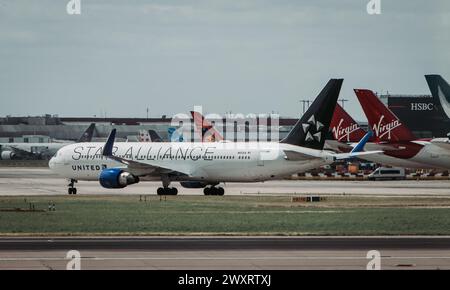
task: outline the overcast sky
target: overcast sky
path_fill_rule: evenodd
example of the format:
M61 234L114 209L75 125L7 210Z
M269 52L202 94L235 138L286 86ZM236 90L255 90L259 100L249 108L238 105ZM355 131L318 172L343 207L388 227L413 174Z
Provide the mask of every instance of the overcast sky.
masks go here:
M367 0L311 1L289 0L178 0L141 1L133 0L81 0L81 15L67 15L66 9L67 0L0 0L0 116L41 115L46 113L72 116L145 117L147 106L151 117L190 111L194 105L202 105L205 112L224 113L228 111L244 113L264 113L274 111L283 116L298 117L302 111L301 99L313 99L331 77L345 78L341 98L350 99L345 108L358 120L365 120L352 88L369 88L379 92L418 94L430 94L423 74L439 73L450 82L450 1L396 0L381 0L382 15L368 15L366 11Z

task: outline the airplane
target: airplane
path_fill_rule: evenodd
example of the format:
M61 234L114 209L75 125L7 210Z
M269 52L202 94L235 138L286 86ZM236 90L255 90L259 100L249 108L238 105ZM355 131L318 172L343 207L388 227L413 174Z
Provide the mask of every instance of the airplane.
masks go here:
M202 141L205 142L211 142L220 141L224 140L223 136L214 128L213 124L209 123L204 117L201 113L195 111L191 111L191 114L193 118L196 132L197 132L202 136L200 136Z
M359 141L366 133L352 117L337 103L333 115L330 125L330 130L332 139L328 138L325 142L325 149L332 150L338 152L350 152L353 148L354 143ZM367 141L372 142L373 140L373 136ZM368 144L366 144L367 149Z
M438 113L440 116L439 120L444 123L450 126L450 85L446 81L441 75L425 75L426 80L435 103L440 103L442 110L438 109ZM450 132L447 133L447 138L433 138L430 142L436 145L441 147L446 150L450 150Z
M442 108L443 114L441 113L445 118L447 122L450 122L450 85L446 81L441 75L425 75L426 80L435 103L440 103Z
M213 142L225 140L223 136L217 129L217 125L213 121L209 122L200 112L195 111L191 111L191 115L194 121L194 132L199 135L200 140L204 142ZM245 124L243 128L245 130L251 130L249 124ZM258 125L260 128L267 125ZM218 118L218 114L213 117ZM236 128L235 130L240 130ZM255 137L258 135L254 136ZM275 140L278 141L280 140Z
M337 152L350 152L354 147L356 142L358 142L366 133L354 119L337 103L330 126L331 131L334 139L327 139L325 145L327 149L336 151ZM423 168L425 165L380 153L361 157L364 159L376 163L398 167L413 168ZM381 150L385 151L394 150L399 150L399 149L386 143L380 143L375 140L373 135L368 141L365 147L368 150Z
M431 142L431 139L417 139L414 135L398 118L390 109L385 106L371 90L363 89L354 89L355 93L359 101L368 120L370 129L374 132L374 143L367 143L367 150L380 149L384 150L382 154L375 154L363 157L364 159L379 163L409 168L430 169L442 169L446 170L450 169L450 150L443 150L443 148Z
M325 135L328 131L333 111L344 79L331 79L319 94L308 110L284 139L279 142L181 142L138 143L140 142L114 143L116 129L112 130L106 143L85 143L66 145L49 161L49 167L57 174L70 180L68 194L76 194L74 183L80 180L97 180L104 188L122 188L143 180L155 180L162 181L162 186L157 191L157 195L177 195L178 189L169 187L172 181L180 182L181 186L191 188L203 188L204 195L224 195L224 189L216 186L222 182L259 182L280 179L298 172L302 172L328 164L340 159L381 152L353 152L340 154L323 150Z
M44 143L0 143L0 147L2 150L0 155L2 160L8 160L20 158L35 159L49 159L56 154L57 151L68 144L74 143L73 141L65 140L59 140L58 142ZM89 127L87 128L76 142L90 142L92 138L95 128L95 123L91 123Z
M157 131L152 130L148 130L150 137L151 142L163 142L163 141L162 137L158 136L160 135L155 132Z
M151 130L141 130L139 131L138 140L140 142L162 142L162 138L157 134L155 130Z
M169 141L174 142L184 142L184 138L183 134L177 131L177 128L173 127L169 127L167 131L168 133L168 135Z

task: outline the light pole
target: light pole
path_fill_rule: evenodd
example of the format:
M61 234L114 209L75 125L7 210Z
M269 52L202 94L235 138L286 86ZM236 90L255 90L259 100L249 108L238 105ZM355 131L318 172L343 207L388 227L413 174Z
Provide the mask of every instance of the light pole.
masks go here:
M345 106L345 102L350 101L347 99L339 99L338 102L339 100L342 104L342 105L343 110Z

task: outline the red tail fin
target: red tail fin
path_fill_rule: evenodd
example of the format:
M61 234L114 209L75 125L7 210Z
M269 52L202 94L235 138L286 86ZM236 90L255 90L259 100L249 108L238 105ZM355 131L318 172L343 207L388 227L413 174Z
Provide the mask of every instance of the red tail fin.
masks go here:
M358 142L365 136L365 132L342 107L337 103L335 109L333 116L330 126L333 136L337 141L344 142Z
M367 118L369 123L369 127L373 130L374 136L376 141L410 141L415 139L415 138L411 131L399 120L395 114L386 107L371 90L361 89L354 89L355 92Z
M223 136L214 128L212 124L205 120L203 115L198 112L194 111L191 111L191 114L194 120L195 125L198 131L201 132L202 136L201 135L201 140L205 142L211 142L223 140Z

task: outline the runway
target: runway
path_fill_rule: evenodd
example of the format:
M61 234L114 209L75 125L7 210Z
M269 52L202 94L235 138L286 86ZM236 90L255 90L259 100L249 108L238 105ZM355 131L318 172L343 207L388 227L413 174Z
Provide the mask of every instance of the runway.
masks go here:
M0 238L0 269L65 269L68 262L66 255L69 250L78 250L81 256L81 269L173 269L184 270L207 269L235 270L304 269L366 269L367 264L371 259L366 258L369 250L377 250L381 254L381 269L450 269L450 237L106 237L96 238Z
M230 183L224 184L226 195L255 194L278 195L301 194L346 194L369 195L397 195L401 196L410 195L450 195L450 180L442 180L418 181L414 180L396 181L362 181L328 180L283 180L253 183ZM16 168L0 168L0 195L67 195L67 180L57 177L47 168ZM134 194L138 195L155 194L157 189L161 186L161 182L143 182L121 189L104 189L95 181L81 181L76 184L79 194ZM187 189L182 187L177 183L172 184L178 188L180 195L202 195L202 189Z
M0 238L0 269L65 269L69 261L66 257L68 250L78 250L81 256L81 269L167 269L190 270L202 269L235 270L322 269L365 269L369 260L366 253L371 250L377 250L381 254L381 269L450 269L450 237L70 237L14 238ZM291 181L285 180L260 183L247 183L225 184L226 194L231 195L247 194L251 195L332 194L418 196L449 195L450 181L386 181L382 182L362 181L309 181L303 180ZM66 180L54 176L47 168L0 168L0 195L66 195ZM145 182L122 189L114 190L103 189L97 182L79 182L77 186L79 194L155 194L156 188L160 186L160 182ZM185 189L179 186L179 195L203 195L200 189Z

